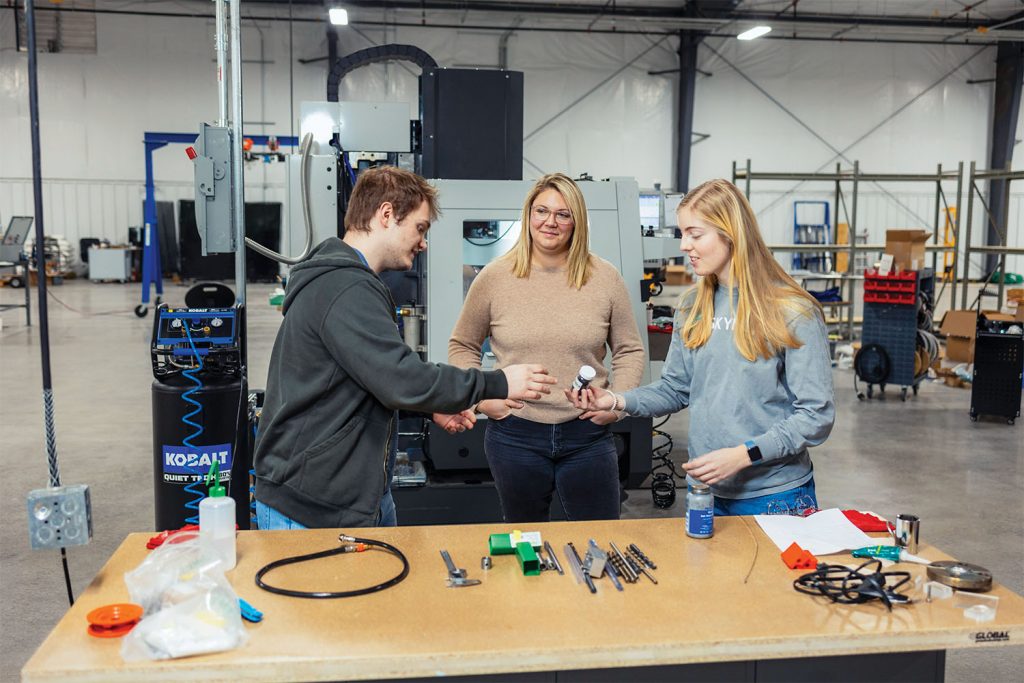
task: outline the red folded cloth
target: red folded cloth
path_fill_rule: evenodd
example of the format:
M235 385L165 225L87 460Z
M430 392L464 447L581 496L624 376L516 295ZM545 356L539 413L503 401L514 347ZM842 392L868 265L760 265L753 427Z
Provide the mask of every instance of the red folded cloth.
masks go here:
M887 521L873 514L861 512L856 510L842 510L843 514L847 517L852 524L862 531L867 532L888 532L890 528Z

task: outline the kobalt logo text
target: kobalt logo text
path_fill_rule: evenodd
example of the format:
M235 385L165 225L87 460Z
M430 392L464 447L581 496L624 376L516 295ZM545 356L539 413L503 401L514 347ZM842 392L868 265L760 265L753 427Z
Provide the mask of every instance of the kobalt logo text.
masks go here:
M164 445L162 453L163 467L165 473L183 474L200 472L205 473L215 461L222 470L230 468L232 463L231 450L231 444L218 444L191 448L180 445Z

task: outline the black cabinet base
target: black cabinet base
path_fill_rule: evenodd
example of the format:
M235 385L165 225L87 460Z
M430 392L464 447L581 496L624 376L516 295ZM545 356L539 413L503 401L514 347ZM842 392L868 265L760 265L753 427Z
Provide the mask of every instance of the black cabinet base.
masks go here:
M501 674L450 677L455 680L520 683L608 683L617 682L640 683L695 683L709 681L748 683L821 683L859 683L866 680L875 683L919 683L944 681L945 651L915 652L713 663L643 667ZM436 678L402 679L407 683L426 683Z

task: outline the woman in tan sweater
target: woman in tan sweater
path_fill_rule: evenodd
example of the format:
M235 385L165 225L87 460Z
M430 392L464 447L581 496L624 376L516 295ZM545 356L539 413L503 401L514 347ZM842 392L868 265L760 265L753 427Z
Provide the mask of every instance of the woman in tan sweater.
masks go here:
M570 384L583 364L598 370L592 386L621 392L638 386L643 376L644 350L623 279L612 264L588 252L589 235L585 202L577 184L558 172L539 179L524 202L520 239L509 253L486 266L474 280L449 344L449 363L461 368L480 367L483 343L489 336L498 368L521 362L541 363L564 384ZM617 420L611 411L580 411L553 393L535 401L483 400L476 409L488 417L485 450L507 523L547 521L552 496L556 489L569 520L619 518L620 496L617 458L608 424ZM603 363L609 348L612 355L612 384Z

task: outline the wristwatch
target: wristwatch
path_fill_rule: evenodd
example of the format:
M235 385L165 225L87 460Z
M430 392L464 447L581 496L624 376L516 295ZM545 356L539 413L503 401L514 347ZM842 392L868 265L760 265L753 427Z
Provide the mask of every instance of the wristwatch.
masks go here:
M752 464L756 464L762 460L762 454L759 448L753 440L747 440L744 445L747 449L748 456Z

